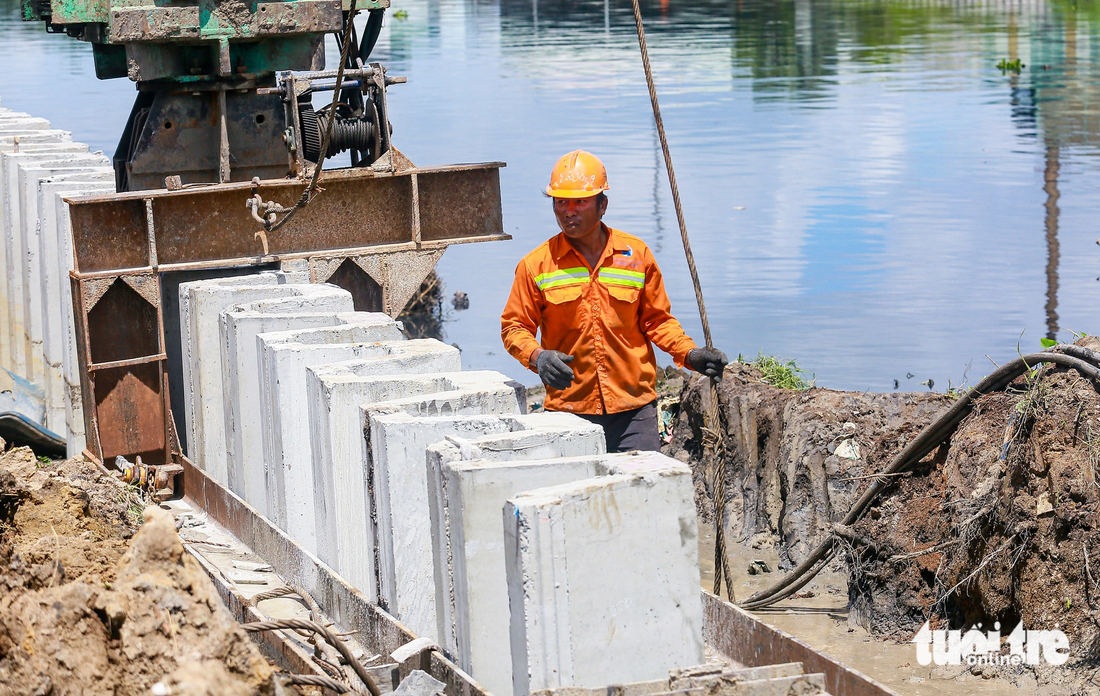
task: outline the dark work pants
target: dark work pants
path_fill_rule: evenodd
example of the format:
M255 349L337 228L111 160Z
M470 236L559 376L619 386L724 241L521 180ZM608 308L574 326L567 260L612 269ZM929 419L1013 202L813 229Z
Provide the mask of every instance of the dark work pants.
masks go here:
M583 418L604 428L608 452L651 451L660 451L660 442L657 418L657 408L655 401L640 408L613 414L575 414Z

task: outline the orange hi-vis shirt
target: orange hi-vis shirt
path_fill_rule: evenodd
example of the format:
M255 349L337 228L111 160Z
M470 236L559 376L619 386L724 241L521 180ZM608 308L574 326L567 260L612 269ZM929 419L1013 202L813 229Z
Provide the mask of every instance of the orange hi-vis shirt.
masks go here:
M689 351L697 346L673 317L660 270L646 244L639 238L605 226L609 240L595 270L561 233L536 248L519 262L510 296L502 316L502 339L508 352L531 370L530 357L540 345L535 333L541 330L541 347L573 355L574 382L562 391L547 386L546 409L588 414L616 413L638 408L655 400L656 366L653 344L670 354L681 367Z

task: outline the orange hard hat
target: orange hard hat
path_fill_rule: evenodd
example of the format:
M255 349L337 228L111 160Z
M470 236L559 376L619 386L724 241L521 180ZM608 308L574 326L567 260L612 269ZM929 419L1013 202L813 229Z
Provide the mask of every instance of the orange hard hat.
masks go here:
M554 166L549 185L546 190L547 195L557 198L586 198L594 196L609 189L605 167L599 158L584 150L576 150L561 157Z

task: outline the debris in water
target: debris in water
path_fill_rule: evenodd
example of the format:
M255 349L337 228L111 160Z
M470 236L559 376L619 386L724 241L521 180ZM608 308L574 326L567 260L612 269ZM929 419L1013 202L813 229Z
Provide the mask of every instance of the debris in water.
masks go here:
M766 561L758 559L753 559L748 566L748 574L753 575L772 572L772 569Z

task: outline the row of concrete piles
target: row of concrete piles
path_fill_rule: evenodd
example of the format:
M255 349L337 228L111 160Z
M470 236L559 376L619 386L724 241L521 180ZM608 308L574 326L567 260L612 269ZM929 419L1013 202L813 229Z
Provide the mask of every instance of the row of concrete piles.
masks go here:
M570 413L525 414L524 389L496 371L461 371L459 350L436 340L405 340L397 323L383 314L353 312L351 294L334 286L297 283L292 273L266 272L257 275L183 283L179 290L188 454L202 468L287 532L289 536L421 636L431 638L494 694L520 694L561 685L594 686L667 677L668 670L704 661L696 525L690 470L685 465L657 453L607 454L602 430Z
M704 661L696 522L689 469L659 454L606 454L602 431L573 414L525 414L524 389L497 372L462 371L458 349L434 340L404 340L399 324L384 314L354 312L351 294L332 285L310 285L304 273L274 271L181 284L179 289L185 445L189 458L413 631L436 642L490 691L499 695L570 685L593 687L667 677L669 670ZM74 255L65 197L113 192L115 179L109 160L37 117L0 108L0 205L4 231L0 265L0 398L67 440L70 457L83 451L85 436L69 275Z
M66 440L70 456L80 453L86 447L69 273L74 264L67 206L62 198L114 191L114 174L108 158L101 152L92 153L87 145L72 141L70 133L52 128L48 120L0 107L0 210L4 241L0 246L0 352L0 374L0 411L17 411Z

